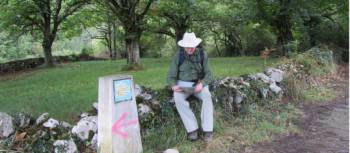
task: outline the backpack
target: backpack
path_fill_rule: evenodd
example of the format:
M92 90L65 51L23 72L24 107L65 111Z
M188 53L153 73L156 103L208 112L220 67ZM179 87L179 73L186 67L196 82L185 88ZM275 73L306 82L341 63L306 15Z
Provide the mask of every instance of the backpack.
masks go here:
M200 63L202 67L202 69L198 76L199 76L199 79L203 79L204 77L204 65L203 67L204 63L203 65L204 61L204 53L203 49L201 45L198 45L200 46L195 47L199 49L200 57ZM179 68L183 63L185 59L185 49L182 47L178 47L180 48L179 51L180 52L179 55L178 72L179 70ZM179 72L178 73L179 75Z

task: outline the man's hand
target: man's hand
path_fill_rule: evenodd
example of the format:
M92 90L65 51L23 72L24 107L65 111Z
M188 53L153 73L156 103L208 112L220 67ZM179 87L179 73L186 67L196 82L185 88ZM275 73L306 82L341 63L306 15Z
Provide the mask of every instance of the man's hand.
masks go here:
M195 91L197 93L201 91L203 88L203 84L200 82L196 84L194 92Z
M182 92L182 90L180 86L176 85L174 85L173 87L172 85L172 90L175 92Z

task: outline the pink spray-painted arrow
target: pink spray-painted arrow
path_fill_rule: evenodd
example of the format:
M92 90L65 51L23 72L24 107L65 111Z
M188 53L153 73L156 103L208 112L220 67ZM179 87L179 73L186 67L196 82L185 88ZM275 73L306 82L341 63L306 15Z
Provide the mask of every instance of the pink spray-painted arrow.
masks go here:
M127 117L128 113L126 112L124 112L118 120L113 124L112 129L112 133L116 135L120 135L121 137L125 139L128 138L128 133L126 132L121 131L121 128L124 127L131 125L136 124L138 123L138 119L137 118L124 123L123 124L123 120Z

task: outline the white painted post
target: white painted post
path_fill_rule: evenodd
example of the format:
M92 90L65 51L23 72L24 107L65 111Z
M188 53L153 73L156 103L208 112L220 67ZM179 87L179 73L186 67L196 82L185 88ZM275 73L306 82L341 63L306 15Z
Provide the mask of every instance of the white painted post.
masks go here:
M112 76L99 77L98 104L98 152L103 153L138 153L142 152L142 145L140 133L140 129L137 110L136 101L134 91L134 85L132 76L126 75L112 75Z

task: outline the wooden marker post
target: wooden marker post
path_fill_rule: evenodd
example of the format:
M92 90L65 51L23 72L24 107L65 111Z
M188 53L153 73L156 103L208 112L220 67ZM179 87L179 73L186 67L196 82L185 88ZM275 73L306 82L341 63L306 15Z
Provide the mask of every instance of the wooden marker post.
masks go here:
M138 115L135 96L134 93L134 87L133 80L132 76L124 75L125 76L117 75L111 76L99 77L98 104L98 152L103 153L138 153L142 152L142 145L140 133L140 128L138 120Z

